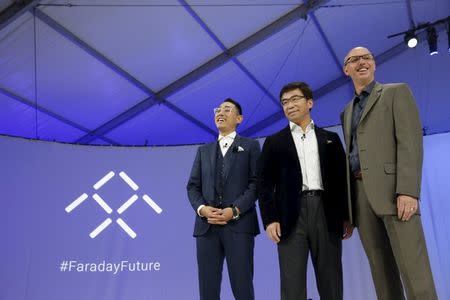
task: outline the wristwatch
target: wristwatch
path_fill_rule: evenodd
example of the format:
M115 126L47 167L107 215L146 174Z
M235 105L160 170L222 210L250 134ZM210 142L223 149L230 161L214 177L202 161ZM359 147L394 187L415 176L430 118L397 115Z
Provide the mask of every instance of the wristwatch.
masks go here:
M234 220L238 220L240 216L240 215L236 207L235 206L231 206L232 211L233 215L232 219Z

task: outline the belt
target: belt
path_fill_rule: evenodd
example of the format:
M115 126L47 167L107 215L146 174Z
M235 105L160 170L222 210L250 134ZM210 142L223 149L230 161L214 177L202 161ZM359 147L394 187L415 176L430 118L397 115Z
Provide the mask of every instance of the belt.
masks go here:
M322 195L323 193L323 191L321 190L305 190L301 192L301 196L304 197L318 197Z
M353 173L353 177L354 179L358 179L361 180L362 178L362 173L359 169L358 171L354 171Z

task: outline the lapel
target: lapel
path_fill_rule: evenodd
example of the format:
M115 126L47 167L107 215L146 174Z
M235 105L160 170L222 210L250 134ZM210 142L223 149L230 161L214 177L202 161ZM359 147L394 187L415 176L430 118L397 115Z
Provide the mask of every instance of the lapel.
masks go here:
M361 116L359 124L361 124L374 105L378 100L380 97L382 89L382 85L378 83L375 83L375 84L367 102L364 110Z
M297 152L295 145L295 143L293 139L289 123L288 125L283 131L284 137L285 135L284 139L286 142L286 148L288 153L288 157L287 159L291 158L292 160L296 162L297 170L301 170L299 158Z
M227 179L230 171L234 164L234 161L238 153L237 151L238 147L240 147L242 143L242 140L240 136L236 135L236 136L233 143L231 145L230 150L229 148L225 156L229 159L229 163L225 165L224 173L225 181L225 183Z
M351 135L351 125L354 103L355 95L347 105L344 111L343 127L344 131L344 135L346 143L346 153L350 153ZM370 95L367 103L360 119L359 125L367 115L379 98L382 90L382 84L376 83Z
M346 153L350 153L350 149L351 139L350 141L351 135L351 122L353 111L354 101L355 97L354 96L347 106L344 112L344 118L343 123L344 135L346 143Z
M319 158L320 164L321 175L322 179L325 178L325 167L324 169L325 163L325 153L327 141L327 135L325 131L320 128L316 126L315 126L314 130L316 137L317 141Z
M215 178L216 159L216 155L218 146L217 147L218 141L216 140L215 142L211 143L207 146L208 148L209 155L210 159L210 174L211 178Z

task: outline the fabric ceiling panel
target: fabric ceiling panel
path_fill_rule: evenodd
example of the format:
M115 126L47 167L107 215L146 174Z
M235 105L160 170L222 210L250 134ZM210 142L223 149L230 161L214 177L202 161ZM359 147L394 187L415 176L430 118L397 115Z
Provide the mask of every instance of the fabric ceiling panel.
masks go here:
M289 11L302 4L302 1L268 0L261 0L257 1L251 0L231 0L214 3L214 1L209 1L210 5L206 5L207 1L191 0L188 3L192 8L216 35L227 48L230 48L242 40L289 12ZM220 3L227 3L222 5Z
M440 19L445 18L450 14L450 1L434 0L430 0L426 1L411 1L413 19L416 24L429 22L431 23L435 21Z
M265 128L258 132L252 135L254 137L265 137L275 133L288 125L288 121L283 114L283 118L275 122L270 126Z
M240 103L243 109L244 119L243 123L239 126L238 131L242 131L253 124L275 112L280 107L265 96L255 83L248 78L232 61L215 70L183 89L169 98L169 100L195 117L202 120L211 128L215 129L213 109L219 105L225 99L231 97Z
M317 101L315 101L314 105L311 112L311 115L316 124L321 127L327 127L336 125L341 123L340 114L344 108L346 104L350 101L353 95L353 87L348 84L340 87L323 96Z
M94 128L102 124L131 106L148 97L142 92L101 63L42 22L37 19L37 58L38 64L37 68L38 100L39 104L62 116L89 128Z
M1 121L0 134L19 136L29 138L38 138L44 140L56 140L66 142L71 142L75 139L81 136L83 132L73 127L63 123L45 114L38 112L36 116L36 110L27 105L23 104L0 93L0 119ZM37 133L36 130L36 120L37 122Z
M127 1L125 5L122 0L122 6L112 6L48 7L43 11L91 46L155 91L159 91L164 87L219 54L221 50L177 1L166 1L163 6L146 1L147 6L130 6L137 3L133 1Z
M16 22L7 28L15 28L9 31L8 34L2 35L0 42L0 86L14 93L34 102L34 54L33 25L33 20L29 14L27 18L20 20L23 22Z
M202 129L187 121L178 114L174 113L173 111L162 105L157 105L140 114L131 120L115 129L105 136L126 145L156 145L194 144L215 140L213 136Z
M110 145L109 143L104 141L105 140L98 139L96 139L89 144L94 145Z
M371 0L330 0L303 19L299 19L230 59L220 45L229 48L243 41L266 26L277 20L306 2L299 0L234 0L224 1L202 0L72 0L40 0L36 14L37 72L35 81L34 19L30 11L23 14L0 30L0 133L35 138L37 121L37 136L44 139L74 142L80 140L96 144L109 143L147 145L203 143L212 140L216 131L212 109L227 97L236 98L244 107L244 122L237 130L245 135L263 136L273 133L287 124L278 101L279 89L289 81L307 81L315 93L312 115L318 126L328 126L340 123L339 113L352 96L353 88L346 80L341 68L343 58L351 47L360 45L367 46L377 56L382 54L375 78L381 82L407 82L414 92L427 134L450 131L450 84L450 57L447 53L447 34L443 24L438 27L439 55L429 57L427 41L422 41L416 49L409 50L402 47L403 35L390 39L386 36L407 30L411 26L408 5L412 8L411 16L416 25L434 21L450 16L450 2L446 0L389 1ZM170 103L155 105L149 95L160 90ZM36 86L39 112L34 111Z
M252 49L241 55L238 58L255 76L259 80L278 98L280 89L287 83L293 81L305 81L314 89L318 88L341 75L334 62L332 56L324 44L317 30L311 21L300 20L296 22Z
M85 134L85 132L66 124L59 121L41 112L37 112L38 124L38 138L44 140L67 142L71 143L79 138Z
M422 122L427 134L446 132L450 131L450 56L448 53L448 44L445 31L441 31L438 44L439 54L430 56L427 42L422 42L414 49L409 49L377 68L377 79L381 82L405 82L409 84L413 92L417 102Z
M380 54L398 43L399 39L387 39L387 36L397 32L406 30L409 26L405 1L397 1L393 2L367 1L356 5L354 0L340 1L332 1L328 5L344 5L341 7L325 7L317 10L315 14L336 53L337 56L341 63L350 49L357 46L366 46L376 55Z
M35 138L35 110L28 106L10 98L0 93L0 119L1 121L0 134L4 134L8 135L19 136L30 138Z

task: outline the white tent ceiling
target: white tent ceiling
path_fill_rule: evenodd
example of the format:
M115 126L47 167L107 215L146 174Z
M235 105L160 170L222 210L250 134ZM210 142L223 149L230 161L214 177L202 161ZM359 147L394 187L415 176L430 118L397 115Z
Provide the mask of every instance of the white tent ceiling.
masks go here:
M315 91L314 121L321 126L339 125L339 113L354 93L350 84L341 71L341 60L349 49L358 45L369 46L377 60L377 80L381 82L408 82L414 91L426 134L450 131L450 63L446 24L437 25L439 55L429 56L427 41L423 38L416 49L406 49L402 35L388 40L387 35L408 30L412 26L445 18L450 15L450 0L362 0L306 1L280 0L225 0L221 1L149 0L97 0L93 1L25 1L28 5L0 24L0 134L76 143L130 145L174 145L209 142L215 137L212 109L227 97L234 98L243 105L245 119L238 131L245 135L257 137L273 133L286 124L278 100L279 89L288 81L307 81ZM2 1L0 7L7 11L12 1Z

